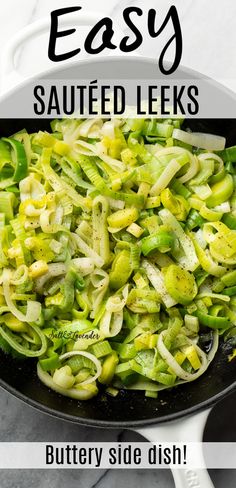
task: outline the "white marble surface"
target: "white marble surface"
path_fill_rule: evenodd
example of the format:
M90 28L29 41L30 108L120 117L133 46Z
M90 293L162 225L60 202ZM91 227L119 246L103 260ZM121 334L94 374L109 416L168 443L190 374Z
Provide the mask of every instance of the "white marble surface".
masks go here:
M144 12L142 18L137 18L138 25L142 28L144 43L136 53L145 56L151 56L156 58L174 30L165 30L159 39L150 39L147 29L147 12L149 8L156 8L158 14L157 25L160 26L166 15L168 7L173 4L177 6L181 22L184 42L182 64L219 80L236 91L236 58L235 54L236 38L235 20L236 12L236 0L216 0L212 1L206 0L139 0L98 0L82 0L75 2L68 0L9 0L1 3L0 32L0 59L7 42L24 27L29 24L45 17L49 19L50 13L53 9L75 5L80 5L84 11L98 12L98 18L102 17L103 13L112 14L115 24L124 29L122 21L122 11L124 7L130 5L141 6ZM48 37L48 32L43 35L37 36L25 45L20 44L17 59L18 70L22 76L28 76L54 65L48 59L47 55ZM81 30L67 39L63 38L63 45L72 48L77 47L82 38L79 34ZM76 59L83 56L82 52ZM108 53L114 55L115 51ZM121 38L117 35L116 40Z
M127 0L81 0L77 2L70 0L8 0L1 3L0 30L0 59L7 42L24 27L30 23L49 15L50 11L56 8L78 4L89 10L99 10L100 15L104 13L112 13L115 19L121 19L120 12L123 7L129 5L145 5L145 9L155 7L161 12L165 11L168 4L176 3L181 13L184 42L183 64L218 78L224 79L224 83L232 88L236 87L236 58L235 54L236 36L235 22L236 8L236 0L225 0L223 4L220 0L178 0L170 2L169 0L138 0L134 2ZM108 431L79 427L47 416L32 409L2 390L0 390L0 441L74 441L119 440L134 441L141 438L136 434L131 432ZM0 488L24 488L33 487L44 488L46 484L54 488L74 487L87 488L117 488L125 486L132 488L141 488L144 484L150 488L172 488L174 485L169 471L150 470L128 471L96 471L90 470L72 471L34 471L0 472ZM47 52L48 35L43 35L26 45L18 52L18 69L22 76L28 76L48 67ZM214 478L217 488L221 488L226 484L231 488L235 485L235 473L221 473L215 473ZM145 41L140 51L140 55L150 55L157 56L158 48L156 41L152 41L144 34ZM221 413L226 416L226 410L221 406ZM146 25L143 18L141 24ZM0 77L4 76L1 70Z

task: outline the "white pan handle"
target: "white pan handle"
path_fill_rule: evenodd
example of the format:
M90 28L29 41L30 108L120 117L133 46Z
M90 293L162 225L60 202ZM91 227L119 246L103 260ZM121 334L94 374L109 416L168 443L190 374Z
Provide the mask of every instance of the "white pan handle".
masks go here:
M139 433L150 441L153 442L162 442L160 443L169 442L202 442L204 429L210 410L207 410L174 422L157 426L149 426L144 428L138 429ZM214 488L213 484L206 468L201 470L179 469L173 469L172 472L176 488ZM204 465L202 449L198 454Z
M24 79L18 72L15 63L16 52L24 43L32 39L45 32L50 32L51 21L49 17L45 18L30 24L15 34L2 50L1 59L1 91L6 91L8 90ZM101 19L101 14L98 12L87 12L79 11L73 13L62 15L64 16L59 17L59 28L73 25L76 26L82 26L93 25Z

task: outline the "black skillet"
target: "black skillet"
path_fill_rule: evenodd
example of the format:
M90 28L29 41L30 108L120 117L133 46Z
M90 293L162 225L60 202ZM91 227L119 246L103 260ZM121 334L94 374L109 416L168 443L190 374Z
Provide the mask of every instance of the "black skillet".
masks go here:
M232 344L221 342L219 349L214 360L205 374L195 382L162 392L158 399L148 399L140 392L121 391L115 399L103 392L88 402L78 402L59 395L42 385L36 375L36 365L33 360L20 361L14 360L0 351L0 384L3 388L28 404L50 415L81 424L98 427L109 428L131 428L140 432L151 440L170 439L170 434L177 436L176 426L181 426L182 440L190 437L194 441L194 425L198 433L199 441L201 434L201 424L206 414L198 414L198 421L196 416L197 412L208 409L235 389L236 381L236 361L229 362L228 357L232 349ZM227 146L236 143L236 120L212 120L185 120L185 127L189 127L193 130L222 135L227 138ZM9 136L24 127L30 132L41 130L50 130L50 120L33 120L29 119L19 120L0 119L0 136ZM183 472L174 472L176 486L188 487L188 482ZM201 476L196 472L200 486L206 488L212 486L207 478ZM187 416L183 422L172 422ZM155 430L153 425L164 424ZM187 417L193 413L195 417Z
M136 427L169 421L207 407L219 400L233 389L236 378L236 362L229 363L227 358L232 348L230 344L222 343L215 359L205 374L197 381L175 389L170 392L166 391L160 395L161 400L145 399L142 394L137 393L123 392L116 398L112 398L102 393L91 401L80 403L64 398L42 386L34 373L35 369L32 360L20 361L14 361L8 356L0 352L0 384L17 396L45 411L54 415L65 419L96 426L119 427ZM236 120L186 120L184 124L193 130L222 135L227 138L227 145L232 145L236 140ZM25 127L29 132L41 130L50 130L50 120L24 119L0 119L0 136L8 136Z

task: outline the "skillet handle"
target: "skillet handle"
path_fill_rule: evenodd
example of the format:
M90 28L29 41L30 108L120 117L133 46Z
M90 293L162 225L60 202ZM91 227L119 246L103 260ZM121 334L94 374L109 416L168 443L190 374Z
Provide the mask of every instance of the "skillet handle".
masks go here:
M141 428L136 431L152 442L200 442L202 441L204 429L210 410L206 410L204 411L181 420L158 426L152 426ZM172 473L176 488L215 488L208 473L207 469L195 470L187 468L189 469L172 469ZM201 449L201 452L197 453L198 457L204 466L203 453Z
M14 35L2 50L1 59L1 91L5 92L19 83L23 81L24 77L18 72L18 67L15 60L16 54L19 48L25 43L45 32L50 32L51 21L49 17L46 17L30 24L25 27ZM78 26L85 26L94 24L99 21L102 15L98 12L87 12L80 11L70 14L66 14L59 19L59 29L73 25Z

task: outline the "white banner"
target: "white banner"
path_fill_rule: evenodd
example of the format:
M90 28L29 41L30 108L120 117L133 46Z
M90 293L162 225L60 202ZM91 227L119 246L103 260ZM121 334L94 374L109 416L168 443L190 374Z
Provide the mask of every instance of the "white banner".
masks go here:
M219 85L215 81L202 77L194 79L183 72L182 77L162 78L157 75L155 79L94 79L73 80L63 79L52 80L40 79L31 81L10 93L0 98L0 113L2 119L23 118L47 118L64 117L81 118L88 117L92 118L96 117L111 118L109 117L168 118L185 117L193 119L198 118L208 118L217 119L222 118L235 119L236 107L236 94ZM155 65L150 64L155 73Z
M3 442L0 445L0 469L117 469L140 469L171 468L189 470L195 470L202 469L206 466L211 469L217 468L221 469L236 469L236 443L156 443L152 444L148 443L93 443L93 446L89 443L60 443L40 442L36 443L24 442L21 443Z

